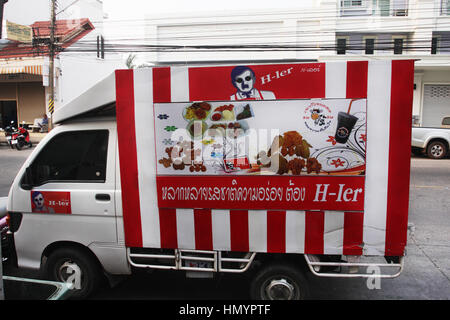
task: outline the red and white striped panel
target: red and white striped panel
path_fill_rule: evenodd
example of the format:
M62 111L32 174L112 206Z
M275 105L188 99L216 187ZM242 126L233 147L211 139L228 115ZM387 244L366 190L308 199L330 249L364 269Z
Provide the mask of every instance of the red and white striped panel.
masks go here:
M226 67L166 67L149 69L121 70L116 72L117 117L124 225L127 246L134 247L172 248L268 252L287 252L328 254L403 255L406 242L409 190L410 150L414 61L379 61L331 62L305 65L310 70L323 70L300 83L292 83L292 91L285 92L285 97L301 99L334 98L367 98L367 131L364 212L231 210L158 208L156 189L156 163L153 103L207 100L224 100L224 95L219 95L208 89L208 85L219 85L217 78L204 76L223 73ZM270 65L271 71L278 66L289 67L289 65Z
M159 215L161 226L161 248L174 248L204 250L246 251L259 252L290 253L349 254L361 254L362 233L363 227L363 212L307 211L282 211L191 209L170 209L160 208Z

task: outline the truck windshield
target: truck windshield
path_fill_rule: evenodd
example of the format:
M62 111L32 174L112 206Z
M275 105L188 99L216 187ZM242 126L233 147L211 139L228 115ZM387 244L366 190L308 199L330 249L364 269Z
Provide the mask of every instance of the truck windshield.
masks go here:
M30 167L31 167L33 185L38 186L50 181L55 182L59 181L70 182L104 182L106 177L106 164L108 141L108 130L90 130L88 131L72 131L59 134L50 141L47 144L35 159Z

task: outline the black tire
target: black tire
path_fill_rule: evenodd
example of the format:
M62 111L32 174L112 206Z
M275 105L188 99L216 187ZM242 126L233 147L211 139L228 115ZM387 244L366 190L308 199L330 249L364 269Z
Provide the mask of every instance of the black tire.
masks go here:
M301 271L301 266L294 266L290 264L275 263L266 266L259 270L251 282L250 291L250 297L254 300L303 300L307 298L309 290L308 289L308 284Z
M446 145L443 142L439 141L432 141L427 147L427 155L429 158L436 159L440 159L444 158L447 154L448 150Z
M32 142L29 142L28 144L30 149L31 147L32 149Z
M412 147L412 153L415 155L419 156L423 154L423 149L415 147Z
M16 145L15 145L17 150L21 150L23 146L22 142L20 141L22 140L18 140Z
M87 253L82 250L74 248L60 248L51 253L46 264L46 275L50 280L62 282L71 281L74 285L79 286L79 289L75 288L70 295L70 299L85 299L98 289L101 281L101 270L97 261ZM74 274L78 272L74 270L79 270L81 280L77 283ZM66 272L69 268L72 272Z

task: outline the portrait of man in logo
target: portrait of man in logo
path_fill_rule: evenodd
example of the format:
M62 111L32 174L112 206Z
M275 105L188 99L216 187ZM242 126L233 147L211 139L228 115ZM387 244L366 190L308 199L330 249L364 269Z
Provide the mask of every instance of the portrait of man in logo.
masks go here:
M276 99L275 94L270 91L264 91L260 90L255 87L256 79L255 73L250 67L244 66L236 66L231 72L231 81L237 92L230 96L230 100L261 100Z
M40 192L35 190L32 194L32 212L41 213L55 213L54 209L45 205L45 200L44 195Z

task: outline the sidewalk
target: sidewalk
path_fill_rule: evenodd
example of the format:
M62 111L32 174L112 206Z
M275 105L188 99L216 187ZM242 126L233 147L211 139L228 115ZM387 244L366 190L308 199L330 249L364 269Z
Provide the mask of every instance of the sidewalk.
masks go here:
M47 134L48 133L34 133L30 132L30 139L33 144L36 144L40 142Z
M37 133L29 132L30 136L30 139L33 145L35 145L39 143L46 135L48 133ZM6 138L4 134L4 132L0 132L0 144L6 144Z

